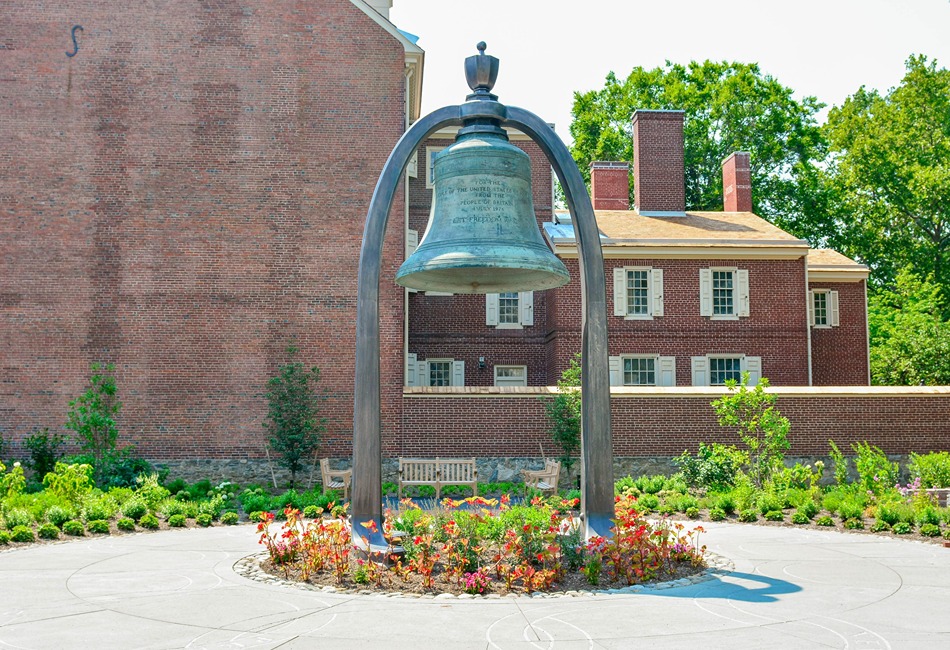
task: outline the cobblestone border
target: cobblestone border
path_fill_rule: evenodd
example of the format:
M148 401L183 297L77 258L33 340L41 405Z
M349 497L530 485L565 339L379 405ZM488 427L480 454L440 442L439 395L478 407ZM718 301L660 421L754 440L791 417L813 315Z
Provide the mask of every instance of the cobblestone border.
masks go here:
M232 567L235 573L241 576L261 583L285 586L321 593L344 595L371 595L411 599L446 600L493 600L505 598L559 598L588 597L649 592L699 584L733 572L735 568L733 561L723 556L707 551L705 555L708 566L705 570L693 576L670 581L630 586L620 588L593 590L581 590L549 593L543 592L536 592L530 595L520 593L475 595L465 593L456 595L448 593L434 594L423 594L396 592L381 592L373 590L330 586L319 586L297 581L287 580L265 572L261 567L261 563L269 557L267 551L262 551L237 560Z

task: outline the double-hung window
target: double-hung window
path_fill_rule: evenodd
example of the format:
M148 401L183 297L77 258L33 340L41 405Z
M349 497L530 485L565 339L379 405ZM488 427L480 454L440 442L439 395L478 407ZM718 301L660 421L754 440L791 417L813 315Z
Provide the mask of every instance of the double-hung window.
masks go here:
M509 328L520 328L533 325L533 292L515 292L486 294L486 325L500 329Z
M749 385L756 385L762 375L762 364L761 357L738 354L711 354L704 356L691 358L691 364L692 384L696 386L722 386L731 380L741 383L742 373L749 373Z
M749 281L748 270L732 268L708 268L700 270L700 314L714 319L727 320L749 316Z
M447 358L432 358L425 360L420 360L416 353L408 353L406 361L406 371L405 382L407 386L434 386L438 387L451 386L465 386L464 361Z
M644 354L628 354L609 357L610 385L615 386L676 386L675 367L675 357Z
M810 291L809 314L810 324L817 328L835 327L839 325L838 291L818 289Z
M629 320L642 319L651 319L657 316L663 316L663 273L662 269L647 267L619 267L614 269L614 315L623 317Z

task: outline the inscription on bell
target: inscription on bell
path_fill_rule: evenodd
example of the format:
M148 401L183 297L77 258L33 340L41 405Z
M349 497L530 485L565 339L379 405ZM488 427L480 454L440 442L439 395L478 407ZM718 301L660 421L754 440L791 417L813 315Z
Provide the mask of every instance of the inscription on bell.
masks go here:
M440 206L452 205L456 208L451 223L455 225L478 224L496 224L502 222L516 204L517 191L512 185L512 179L499 180L495 178L471 176L451 179L437 186L436 193L436 200Z

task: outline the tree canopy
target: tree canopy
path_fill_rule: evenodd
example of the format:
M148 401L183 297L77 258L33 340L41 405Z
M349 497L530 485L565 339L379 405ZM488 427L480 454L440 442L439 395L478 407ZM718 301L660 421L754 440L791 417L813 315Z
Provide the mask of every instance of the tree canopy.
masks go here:
M589 164L597 160L633 161L631 115L638 109L684 109L684 125L687 210L722 210L722 161L733 151L750 151L754 211L781 224L792 223L810 208L813 194L807 189L816 184L815 163L824 157L824 145L815 114L824 106L813 97L796 100L792 90L761 71L757 64L708 61L683 65L670 63L652 70L636 67L622 81L611 71L602 89L575 93L570 131L574 141L572 153L582 172L589 177Z

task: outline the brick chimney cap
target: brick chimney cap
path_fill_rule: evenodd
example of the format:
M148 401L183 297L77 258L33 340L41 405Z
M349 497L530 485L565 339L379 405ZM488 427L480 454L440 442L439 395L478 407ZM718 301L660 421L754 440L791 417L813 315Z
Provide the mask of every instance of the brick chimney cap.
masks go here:
M723 160L721 164L724 165L732 158L738 156L742 156L751 157L751 153L747 151L736 151L731 153L725 158Z
M589 164L591 168L618 168L629 169L629 163L621 161L593 161Z
M639 114L677 114L681 115L685 114L685 110L681 109L635 109L633 115L633 119L636 119Z

